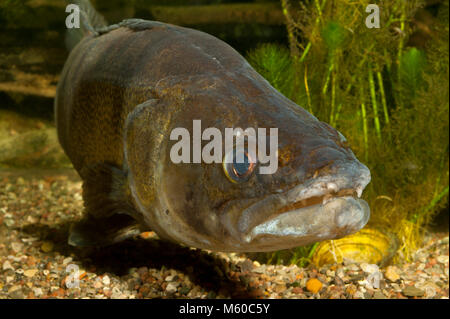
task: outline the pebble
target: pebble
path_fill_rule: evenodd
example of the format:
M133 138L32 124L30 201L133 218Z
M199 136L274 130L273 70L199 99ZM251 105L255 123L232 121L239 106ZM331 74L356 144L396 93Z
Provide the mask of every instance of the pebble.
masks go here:
M63 260L63 265L65 266L72 262L73 258L72 257L68 257Z
M33 288L33 292L36 297L39 297L43 295L43 292L41 288Z
M413 286L408 286L402 290L402 292L405 296L412 297L420 297L424 295L425 293L424 291L420 289Z
M379 271L379 269L378 265L375 264L361 263L360 266L361 269L365 272L369 274L372 274Z
M18 242L13 242L11 245L12 250L16 253L21 252L23 249L23 244Z
M311 292L315 294L315 293L319 292L322 287L322 283L317 279L315 278L313 278L309 280L308 281L306 284L306 289Z
M177 286L174 284L176 283L170 282L167 286L165 290L167 292L165 293L171 294L175 293L177 290Z
M392 282L397 282L400 278L400 274L399 276L397 267L393 266L389 266L386 268L385 275L384 273L385 278L386 278Z
M102 282L105 286L109 286L110 284L110 280L109 276L105 275L104 277L103 275Z
M46 241L48 242L44 242L41 246L41 250L46 253L48 253L52 251L53 249L53 244L54 243Z
M3 264L2 269L5 270L9 270L7 269L13 270L14 270L14 269L11 264L7 259Z
M29 278L33 277L38 271L38 269L29 269L24 271L24 275Z
M375 291L374 295L373 296L374 299L386 299L386 296L380 291Z
M449 256L447 255L442 255L437 257L437 261L440 263L445 264L449 263Z
M93 287L97 289L99 289L103 287L103 285L101 281L100 280L96 280L94 283Z

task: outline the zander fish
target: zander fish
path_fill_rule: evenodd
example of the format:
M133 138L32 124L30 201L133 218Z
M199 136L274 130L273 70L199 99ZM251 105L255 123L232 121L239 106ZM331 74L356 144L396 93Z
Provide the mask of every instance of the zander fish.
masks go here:
M370 214L369 205L359 197L371 178L368 168L357 160L343 135L282 95L254 70L242 56L223 41L200 31L154 21L130 19L109 27L87 1L79 1L82 21L81 28L69 30L68 44L72 47L58 85L55 101L56 124L60 143L82 179L85 210L83 219L72 227L68 243L78 246L111 244L151 229L162 238L189 246L211 250L253 252L286 249L328 239L339 238L357 231L367 223ZM170 158L170 151L175 142L168 137L174 128L185 128L192 134L192 122L200 119L203 127L214 127L224 133L226 128L278 128L278 168L274 174L260 174L254 165L231 162L228 166L217 163L174 163Z

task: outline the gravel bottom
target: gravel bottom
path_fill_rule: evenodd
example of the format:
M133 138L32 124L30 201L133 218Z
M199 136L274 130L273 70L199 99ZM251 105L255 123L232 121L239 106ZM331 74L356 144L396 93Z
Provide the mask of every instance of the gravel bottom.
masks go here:
M294 298L311 299L322 298L345 299L422 298L448 299L449 295L449 233L434 233L426 236L423 247L416 252L412 262L380 268L375 265L345 263L325 266L320 268L261 264L246 257L242 254L212 252L184 247L159 240L153 232L143 233L140 237L101 249L80 249L66 245L69 225L82 216L83 204L81 194L81 183L74 172L40 172L36 173L3 171L0 175L0 298L209 298Z

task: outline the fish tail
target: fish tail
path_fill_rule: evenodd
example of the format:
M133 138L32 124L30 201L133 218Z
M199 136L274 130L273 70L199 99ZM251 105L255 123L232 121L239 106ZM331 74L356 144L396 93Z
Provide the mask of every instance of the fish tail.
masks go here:
M79 9L80 24L80 28L69 28L66 33L66 38L65 40L67 49L70 51L85 37L89 35L97 34L97 30L106 27L107 23L105 19L102 15L98 13L92 5L89 0L69 0L68 3L77 5Z

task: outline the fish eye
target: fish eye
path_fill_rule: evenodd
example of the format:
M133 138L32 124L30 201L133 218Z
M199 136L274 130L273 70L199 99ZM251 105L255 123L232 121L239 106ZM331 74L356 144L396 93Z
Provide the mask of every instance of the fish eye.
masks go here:
M230 181L234 183L238 183L240 182L247 181L251 176L256 166L256 158L251 157L251 155L245 150L243 156L243 161L238 161L236 149L235 149L226 154L223 163L224 170L225 174Z

